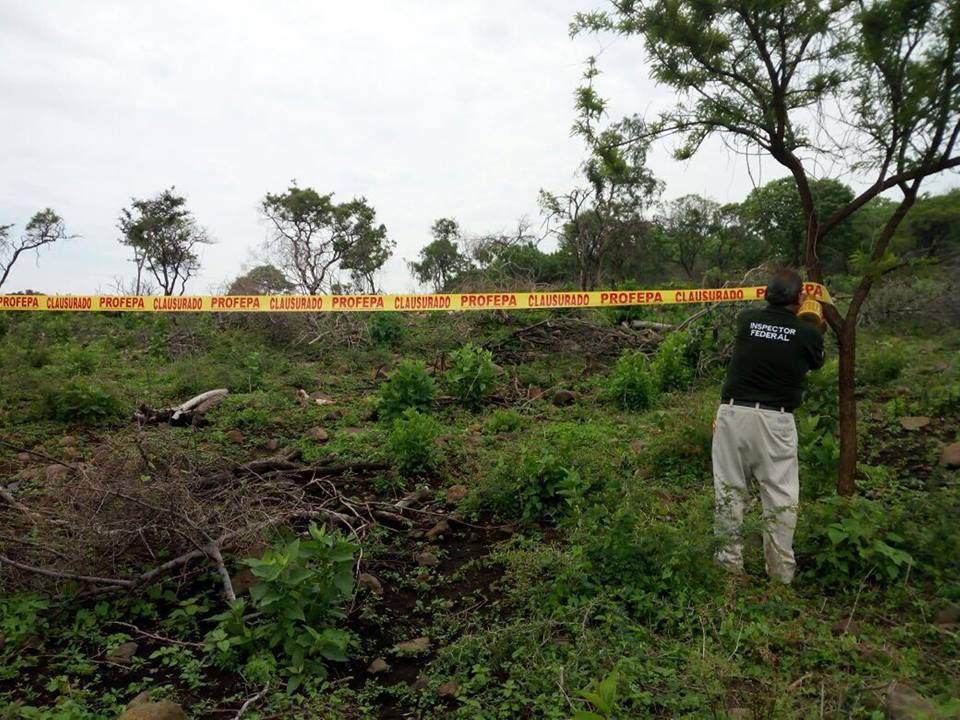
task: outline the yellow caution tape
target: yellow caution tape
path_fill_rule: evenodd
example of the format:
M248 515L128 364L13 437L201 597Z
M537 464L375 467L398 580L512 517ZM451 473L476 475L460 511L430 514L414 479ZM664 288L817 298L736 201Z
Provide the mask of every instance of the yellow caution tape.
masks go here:
M128 296L106 295L0 295L0 311L109 312L409 312L573 308L749 301L762 300L765 287L744 287L740 288L577 291L523 293L501 292L455 294L263 296ZM809 283L804 287L807 293L821 302L833 304L824 285Z

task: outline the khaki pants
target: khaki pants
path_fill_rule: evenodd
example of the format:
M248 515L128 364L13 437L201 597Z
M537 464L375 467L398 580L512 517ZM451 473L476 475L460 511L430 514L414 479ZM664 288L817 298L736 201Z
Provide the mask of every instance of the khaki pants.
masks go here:
M712 456L716 503L716 532L726 543L716 556L716 561L734 572L743 568L742 545L740 535L744 506L749 497L749 483L752 479L759 487L765 524L763 542L767 573L788 584L792 581L795 570L793 545L799 490L796 425L791 413L721 403L716 416L713 438Z

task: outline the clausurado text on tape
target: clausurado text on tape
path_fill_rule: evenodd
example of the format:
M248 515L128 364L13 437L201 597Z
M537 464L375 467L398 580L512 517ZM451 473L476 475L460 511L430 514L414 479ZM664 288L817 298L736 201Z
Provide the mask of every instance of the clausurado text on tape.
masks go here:
M572 308L750 301L763 300L765 287L742 287L738 288L576 291L520 293L504 292L450 294L265 296L247 295L185 296L58 295L20 294L0 295L0 311L89 312L410 312ZM833 304L829 294L823 285L808 282L804 292L824 303Z

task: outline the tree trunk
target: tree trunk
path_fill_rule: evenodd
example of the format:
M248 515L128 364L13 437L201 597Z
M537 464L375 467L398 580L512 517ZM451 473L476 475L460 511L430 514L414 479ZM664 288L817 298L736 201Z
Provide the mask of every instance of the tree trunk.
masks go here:
M840 331L836 333L838 346L839 365L838 388L839 418L839 433L840 453L837 482L837 491L839 495L848 496L854 495L858 447L857 430L857 412L855 374L856 352L856 323L846 322Z

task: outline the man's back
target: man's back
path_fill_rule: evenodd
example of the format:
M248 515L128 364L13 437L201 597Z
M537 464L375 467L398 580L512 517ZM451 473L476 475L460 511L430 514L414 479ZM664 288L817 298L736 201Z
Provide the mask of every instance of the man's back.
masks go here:
M814 326L798 318L789 307L770 305L761 309L749 309L741 313L737 319L735 346L722 392L722 398L761 403L792 410L799 406L802 400L804 376L811 370L821 367L824 361L824 347L822 335Z

